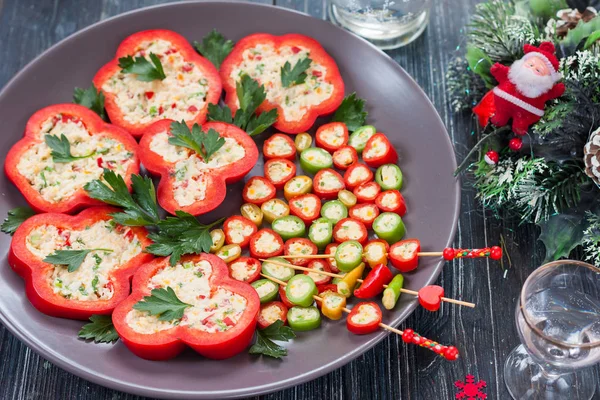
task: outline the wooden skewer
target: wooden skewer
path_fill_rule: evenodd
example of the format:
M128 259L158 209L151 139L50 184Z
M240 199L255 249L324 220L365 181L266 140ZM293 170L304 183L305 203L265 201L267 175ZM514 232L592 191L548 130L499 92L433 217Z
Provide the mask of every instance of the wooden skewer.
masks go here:
M300 258L311 259L319 259L334 258L334 254L314 254L310 255L286 255L278 256L279 258L288 259ZM444 252L420 252L416 254L421 257L421 256L425 257L429 256L434 257L442 257ZM390 255L386 252L386 256Z
M430 350L450 361L456 360L459 356L458 352L455 347L442 345L436 342L423 337L411 330L406 331L408 337L405 337L405 331L403 331L383 323L379 323L378 326L384 329L397 334L401 336L404 341L408 343L407 339L410 339L410 342ZM288 284L287 283L278 279L261 273L261 276L274 282L284 287ZM313 297L316 301L322 302L323 298L314 294ZM349 314L352 310L345 307L341 309L346 313Z
M295 264L289 264L273 260L260 259L258 261L272 263L270 264L291 268L297 270L310 272L336 278L343 278L343 276L338 274L333 273L294 265ZM463 301L445 297L440 298L442 301L455 304L472 308L477 306L473 303ZM418 292L411 290L402 288L400 292L413 295L418 296ZM361 279L356 280L361 283L364 281ZM387 288L388 284L383 287Z

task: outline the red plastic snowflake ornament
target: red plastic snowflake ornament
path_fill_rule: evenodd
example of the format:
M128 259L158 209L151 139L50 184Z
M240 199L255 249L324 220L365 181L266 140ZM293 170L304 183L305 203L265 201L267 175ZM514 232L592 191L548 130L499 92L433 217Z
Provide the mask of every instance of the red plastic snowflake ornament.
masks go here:
M467 382L457 381L455 382L455 386L462 390L454 396L457 399L472 400L483 399L487 399L487 394L483 393L482 389L486 387L486 381L479 381L475 384L475 377L472 375L467 375L465 381Z

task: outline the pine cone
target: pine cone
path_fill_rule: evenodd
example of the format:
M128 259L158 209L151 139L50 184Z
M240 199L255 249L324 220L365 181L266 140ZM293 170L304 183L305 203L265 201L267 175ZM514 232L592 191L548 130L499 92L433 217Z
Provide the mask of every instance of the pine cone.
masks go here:
M597 11L592 7L587 7L582 14L576 9L564 9L557 12L557 17L559 18L556 23L556 34L558 38L563 38L567 35L568 31L576 27L580 20L587 22L596 17Z
M600 185L600 128L591 134L590 138L588 142L584 148L584 157L585 171L588 176L598 185Z

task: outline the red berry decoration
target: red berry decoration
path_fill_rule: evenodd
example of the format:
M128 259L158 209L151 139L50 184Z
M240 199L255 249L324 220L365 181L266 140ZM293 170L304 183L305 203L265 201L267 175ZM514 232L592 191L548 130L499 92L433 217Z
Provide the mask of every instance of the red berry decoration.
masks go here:
M489 150L485 155L484 159L486 163L490 165L494 165L498 163L499 159L499 157L498 153L494 150Z
M511 139L510 140L508 145L509 147L509 149L515 152L516 152L520 151L523 145L522 139L520 137L516 137Z
M490 257L495 260L500 260L502 257L502 251L501 247L497 246L493 246L490 251Z
M407 343L411 343L414 335L414 331L411 329L405 329L403 332L402 337L403 341Z
M445 248L443 251L443 257L444 259L449 261L454 259L455 255L455 249L451 248Z
M458 359L459 357L459 353L457 348L453 346L448 346L443 353L444 358L450 361L454 361Z

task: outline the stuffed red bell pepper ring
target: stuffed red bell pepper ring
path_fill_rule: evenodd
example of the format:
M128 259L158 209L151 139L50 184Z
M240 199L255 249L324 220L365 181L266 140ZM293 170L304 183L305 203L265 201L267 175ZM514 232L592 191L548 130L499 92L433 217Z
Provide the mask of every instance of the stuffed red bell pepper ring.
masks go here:
M136 137L142 136L151 124L162 119L185 120L190 127L195 123L201 124L205 122L209 103L218 103L222 89L221 81L218 71L211 62L198 54L184 37L170 30L147 30L132 34L123 40L117 49L115 57L99 70L93 80L95 87L103 92L105 97L105 107L112 123L127 130ZM150 63L152 54L156 55L160 61L166 77L161 80L141 81L135 73L124 73L119 65L119 59L128 56L146 58Z
M150 172L162 176L158 188L158 202L167 212L174 214L177 209L196 215L200 215L213 210L224 201L226 193L226 184L240 181L252 168L258 159L258 150L252 138L245 132L233 125L219 122L208 122L201 127L205 132L213 128L225 140L225 144L210 157L208 162L193 150L170 144L172 120L164 120L151 125L140 142L140 157L143 164Z
M110 314L116 306L129 296L131 277L139 266L151 260L153 256L142 251L152 242L147 238L147 230L142 227L126 227L115 224L110 215L120 210L110 207L91 207L74 216L56 213L39 214L31 217L21 224L14 234L10 247L8 257L9 266L27 282L25 292L32 305L44 314L64 318L86 320L95 314ZM46 261L46 258L62 250L89 250L80 264L69 268L65 265L56 265Z
M122 176L129 187L131 183L131 175L139 172L138 146L133 137L123 129L105 122L96 114L87 108L76 104L58 104L43 108L32 115L26 124L24 137L10 149L5 162L5 174L17 187L27 201L36 211L70 213L88 206L105 204L98 200L91 199L84 189L85 184L101 178L105 169L109 169ZM62 148L62 151L54 151L54 147Z
M205 253L198 255L184 256L174 266L170 265L168 258L159 258L139 268L133 277L132 294L113 311L113 324L122 341L133 353L142 358L152 360L166 360L176 356L188 346L206 358L219 359L229 358L243 351L249 344L253 337L260 308L260 302L257 293L249 284L231 279L228 275L227 265L215 255ZM164 290L172 292L179 300L186 305L180 318L160 318L163 314L152 315L139 305L147 296L151 296L153 290Z
M247 36L238 41L232 51L221 65L220 72L226 94L225 102L234 112L239 108L236 87L237 80L245 74L254 79L259 79L266 92L266 99L257 111L261 112L277 108L278 118L273 127L282 132L295 134L306 131L313 125L317 117L333 113L340 105L344 96L344 85L341 75L335 62L317 41L307 36L296 34L288 34L281 36L260 33ZM291 68L307 57L312 60L305 72L307 76L303 84L293 84L287 88L282 85L281 69L287 61ZM263 68L256 68L261 64Z

